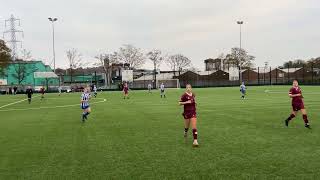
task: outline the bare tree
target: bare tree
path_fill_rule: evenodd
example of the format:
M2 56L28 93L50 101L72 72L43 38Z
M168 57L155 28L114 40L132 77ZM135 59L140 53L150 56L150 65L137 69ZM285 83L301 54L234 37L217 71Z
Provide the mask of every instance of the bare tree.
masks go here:
M175 74L175 72L178 71L180 76L180 74L182 70L187 68L190 67L191 63L191 60L185 56L181 54L177 54L173 55L169 56L170 57L166 59L167 64L168 64L172 71L173 70L174 72L174 76Z
M82 60L82 55L77 51L79 50L72 48L74 49L69 50L68 49L66 53L69 65L69 68L71 81L72 83L73 77L73 69L75 69L81 67L83 65Z
M200 71L200 70L192 65L191 65L189 69L188 67L188 70L193 72L196 73L199 71Z
M159 50L155 49L151 51L146 54L146 55L150 61L152 61L154 68L154 88L156 88L156 75L157 67L158 69L160 65L164 59L163 55L162 57L162 52Z
M13 65L13 72L12 76L16 79L19 85L22 84L22 83L26 78L28 76L36 71L37 71L37 69L34 64L26 62L27 61L17 60L16 60Z
M21 51L21 59L25 61L29 61L33 58L32 57L31 51L24 49L22 50Z
M112 66L110 66L114 63L118 63L115 52L114 54L100 54L95 57L95 58L99 60L98 63L95 63L96 66L103 67L103 69L106 75L106 80L105 84L108 86L112 85L111 84L111 75L112 69L111 71Z
M115 53L116 58L121 62L123 62L129 64L132 69L133 67L133 69L141 67L145 62L145 58L143 53L140 48L137 48L132 45L128 44L124 45L120 48L118 52Z
M247 51L243 49L237 48L232 48L231 51L231 53L226 55L225 62L225 63L230 65L231 66L237 67L242 69L249 68L253 66L253 62L255 59L255 57L251 55L249 55Z

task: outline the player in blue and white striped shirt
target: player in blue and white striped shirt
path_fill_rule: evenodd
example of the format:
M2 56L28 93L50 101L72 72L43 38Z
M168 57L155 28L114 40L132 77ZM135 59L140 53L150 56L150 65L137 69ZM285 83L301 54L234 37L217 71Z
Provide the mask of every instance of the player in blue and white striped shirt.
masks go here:
M85 122L85 119L86 121L89 114L90 114L91 110L90 106L89 101L91 97L89 88L84 88L83 93L81 96L81 108L83 111L82 117L82 121Z
M161 83L160 87L160 91L161 99L162 97L166 98L165 92L165 88L164 83Z
M245 99L246 91L246 87L243 81L240 87L241 97L243 99Z
M93 86L94 95L95 99L97 96L97 89L96 85Z

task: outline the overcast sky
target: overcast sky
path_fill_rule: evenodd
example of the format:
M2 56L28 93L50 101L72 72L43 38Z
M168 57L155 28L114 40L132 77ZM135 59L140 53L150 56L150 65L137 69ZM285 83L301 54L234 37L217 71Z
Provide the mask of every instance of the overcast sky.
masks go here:
M231 48L239 45L239 27L235 22L240 19L244 21L243 32L243 48L256 57L256 65L262 66L266 60L272 65L281 65L284 61L298 58L307 59L320 56L320 0L270 0L266 1L252 0L63 0L30 0L26 1L20 0L0 0L0 32L4 31L4 19L9 18L11 14L21 19L21 28L24 32L23 48L31 51L34 58L42 59L49 64L52 60L52 29L47 17L55 17L59 19L56 24L56 58L58 67L66 67L67 63L65 52L71 48L77 48L83 55L86 60L90 60L101 51L110 53L117 50L121 45L130 43L147 51L155 48L160 49L167 53L182 53L191 59L194 66L203 71L204 65L203 60L210 57L214 58L223 53L229 53Z

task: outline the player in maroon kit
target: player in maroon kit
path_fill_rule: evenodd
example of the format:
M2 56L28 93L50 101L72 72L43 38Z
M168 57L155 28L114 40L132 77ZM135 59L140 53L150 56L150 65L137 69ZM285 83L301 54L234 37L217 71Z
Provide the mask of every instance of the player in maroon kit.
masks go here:
M42 87L40 89L41 96L41 100L44 99L45 89L46 88Z
M297 112L300 111L302 112L304 123L305 121L305 126L306 128L310 128L310 126L309 124L306 110L304 106L303 98L301 89L298 84L298 82L299 81L295 80L293 82L293 87L290 89L289 94L290 98L292 98L292 112L290 116L285 120L285 125L288 126L289 122L295 117L296 117Z
M199 145L197 139L197 129L196 125L197 121L196 112L196 108L195 95L196 94L192 93L192 86L189 84L187 84L186 87L186 91L181 97L179 104L184 106L184 110L183 114L182 114L185 120L184 122L185 124L184 137L187 137L187 133L189 129L191 123L193 135L193 139L194 139L193 143L193 147L198 147Z
M124 99L127 99L125 98L129 99L128 94L129 94L128 90L129 92L129 88L127 83L124 83L123 90L124 95Z

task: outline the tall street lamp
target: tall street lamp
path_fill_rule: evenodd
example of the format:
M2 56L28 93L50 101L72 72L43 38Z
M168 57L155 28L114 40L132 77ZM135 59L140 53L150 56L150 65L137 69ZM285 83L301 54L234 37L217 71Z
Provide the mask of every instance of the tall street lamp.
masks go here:
M240 43L239 58L238 56L239 60L239 78L241 84L242 82L242 74L241 70L242 72L241 63L241 57L242 43L242 26L244 22L242 21L237 21L237 23L240 27Z
M55 35L54 26L54 22L58 20L57 18L53 18L49 17L48 19L52 24L52 30L53 44L53 57L54 69L54 73L56 68L55 55Z

